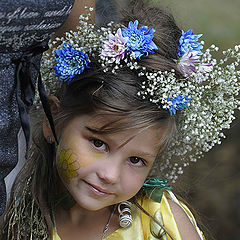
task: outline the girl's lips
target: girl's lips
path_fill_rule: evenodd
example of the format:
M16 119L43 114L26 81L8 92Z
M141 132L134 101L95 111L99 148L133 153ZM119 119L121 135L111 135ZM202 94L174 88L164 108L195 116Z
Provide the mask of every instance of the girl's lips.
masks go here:
M113 194L113 193L107 191L99 187L89 183L85 181L84 181L89 189L95 194L99 196L107 196Z

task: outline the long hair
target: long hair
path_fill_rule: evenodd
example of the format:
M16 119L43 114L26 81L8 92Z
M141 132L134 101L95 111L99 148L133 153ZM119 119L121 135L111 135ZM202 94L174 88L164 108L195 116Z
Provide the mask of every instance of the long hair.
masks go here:
M60 101L60 105L59 109L53 112L55 126L57 130L62 129L67 125L70 120L79 115L86 114L118 116L117 120L109 123L99 129L99 134L106 134L138 127L141 128L146 128L157 125L166 129L161 145L160 153L168 142L174 130L175 122L175 117L170 116L169 112L165 110L160 110L157 106L146 99L141 98L137 94L141 89L141 83L144 79L144 76L140 78L137 73L124 67L115 74L102 72L97 62L93 62L90 69L80 75L75 77L70 84L62 86L56 94ZM38 110L36 119L33 111L33 133L31 151L25 165L17 177L14 184L8 206L4 215L1 229L3 229L2 235L2 239L14 239L18 240L27 239L48 239L53 227L52 207L55 203L58 192L57 184L60 180L55 167L55 145L47 143L43 135L40 118ZM150 69L167 70L175 69L177 72L176 64L172 59L177 59L178 43L181 33L172 16L159 8L138 4L129 13L123 12L124 16L122 22L125 24L131 20L138 20L141 25L148 25L156 30L154 41L158 48L156 53L142 59L140 63Z

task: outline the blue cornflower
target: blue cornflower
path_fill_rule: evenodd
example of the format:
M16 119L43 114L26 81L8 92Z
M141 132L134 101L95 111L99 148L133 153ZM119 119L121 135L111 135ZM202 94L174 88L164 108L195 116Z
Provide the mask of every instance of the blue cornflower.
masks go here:
M71 79L77 75L82 73L83 72L85 68L89 68L88 63L89 65L89 59L87 54L86 54L82 51L78 51L74 49L70 46L72 45L64 43L64 48L56 50L55 51L55 55L57 63L53 68L54 68L56 77L60 77L60 80L65 82L67 81L71 81Z
M197 51L199 56L200 54L201 56L201 49L204 47L199 43L197 42L198 40L202 35L203 34L194 35L192 29L191 29L186 32L186 34L182 29L182 35L179 41L179 49L178 54L181 58L189 49L191 49L190 52L195 51Z
M149 28L147 26L143 26L138 29L137 30L138 25L138 21L137 20L133 23L131 20L128 25L128 28L122 28L122 36L124 37L128 37L129 39L126 45L127 45L127 51L132 52L134 52L136 58L140 58L144 54L148 55L148 53L153 53L155 52L153 51L158 49L154 42L152 40L154 36L153 33L156 31L152 28L147 29Z
M167 99L169 103L170 102L172 103L170 104L169 105L169 109L168 109L171 115L174 114L176 114L176 110L182 110L186 108L187 108L187 102L188 104L190 99L191 101L192 97L188 96L184 97L180 95L172 99Z

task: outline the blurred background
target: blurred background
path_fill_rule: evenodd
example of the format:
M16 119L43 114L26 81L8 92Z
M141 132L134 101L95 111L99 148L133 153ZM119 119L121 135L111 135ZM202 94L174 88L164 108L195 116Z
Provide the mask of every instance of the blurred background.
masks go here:
M240 110L236 114L236 119L232 124L232 128L224 133L228 136L219 147L218 145L202 159L188 167L180 178L175 188L183 192L191 206L198 212L202 220L203 224L209 231L210 235L207 239L236 240L240 240ZM201 39L205 41L205 47L209 47L213 43L218 46L223 50L232 47L237 44L240 44L240 0L156 0L149 2L154 5L159 5L167 9L174 16L179 27L185 31L192 27L195 34L203 33L204 35ZM117 2L112 0L97 0L96 3L97 14L96 19L99 24L103 24L112 20L117 20L120 7L126 8L130 2L129 0L121 0Z

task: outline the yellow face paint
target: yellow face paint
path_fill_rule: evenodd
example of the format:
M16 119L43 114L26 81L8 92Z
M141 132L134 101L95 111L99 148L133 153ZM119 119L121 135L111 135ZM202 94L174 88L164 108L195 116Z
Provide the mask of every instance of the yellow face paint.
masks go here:
M75 144L78 143L78 139L73 137L70 138L72 139L68 139L67 138L66 143L67 148L72 149L75 153L76 157L77 155L77 160L82 168L84 168L92 164L96 161L104 157L104 152L100 152L96 150L92 149L91 150L86 152L82 150L84 147L81 150L81 146L79 149L79 145Z
M78 176L77 170L80 168L80 164L79 164L77 155L70 149L64 150L65 149L61 150L57 160L57 166L59 174L61 177L65 182L69 182L69 179Z
M82 168L84 168L92 164L97 161L98 161L102 158L103 158L104 153L100 152L101 153L95 152L91 151L93 152L86 152L88 153L82 152L79 154L78 153L78 158L77 160Z

